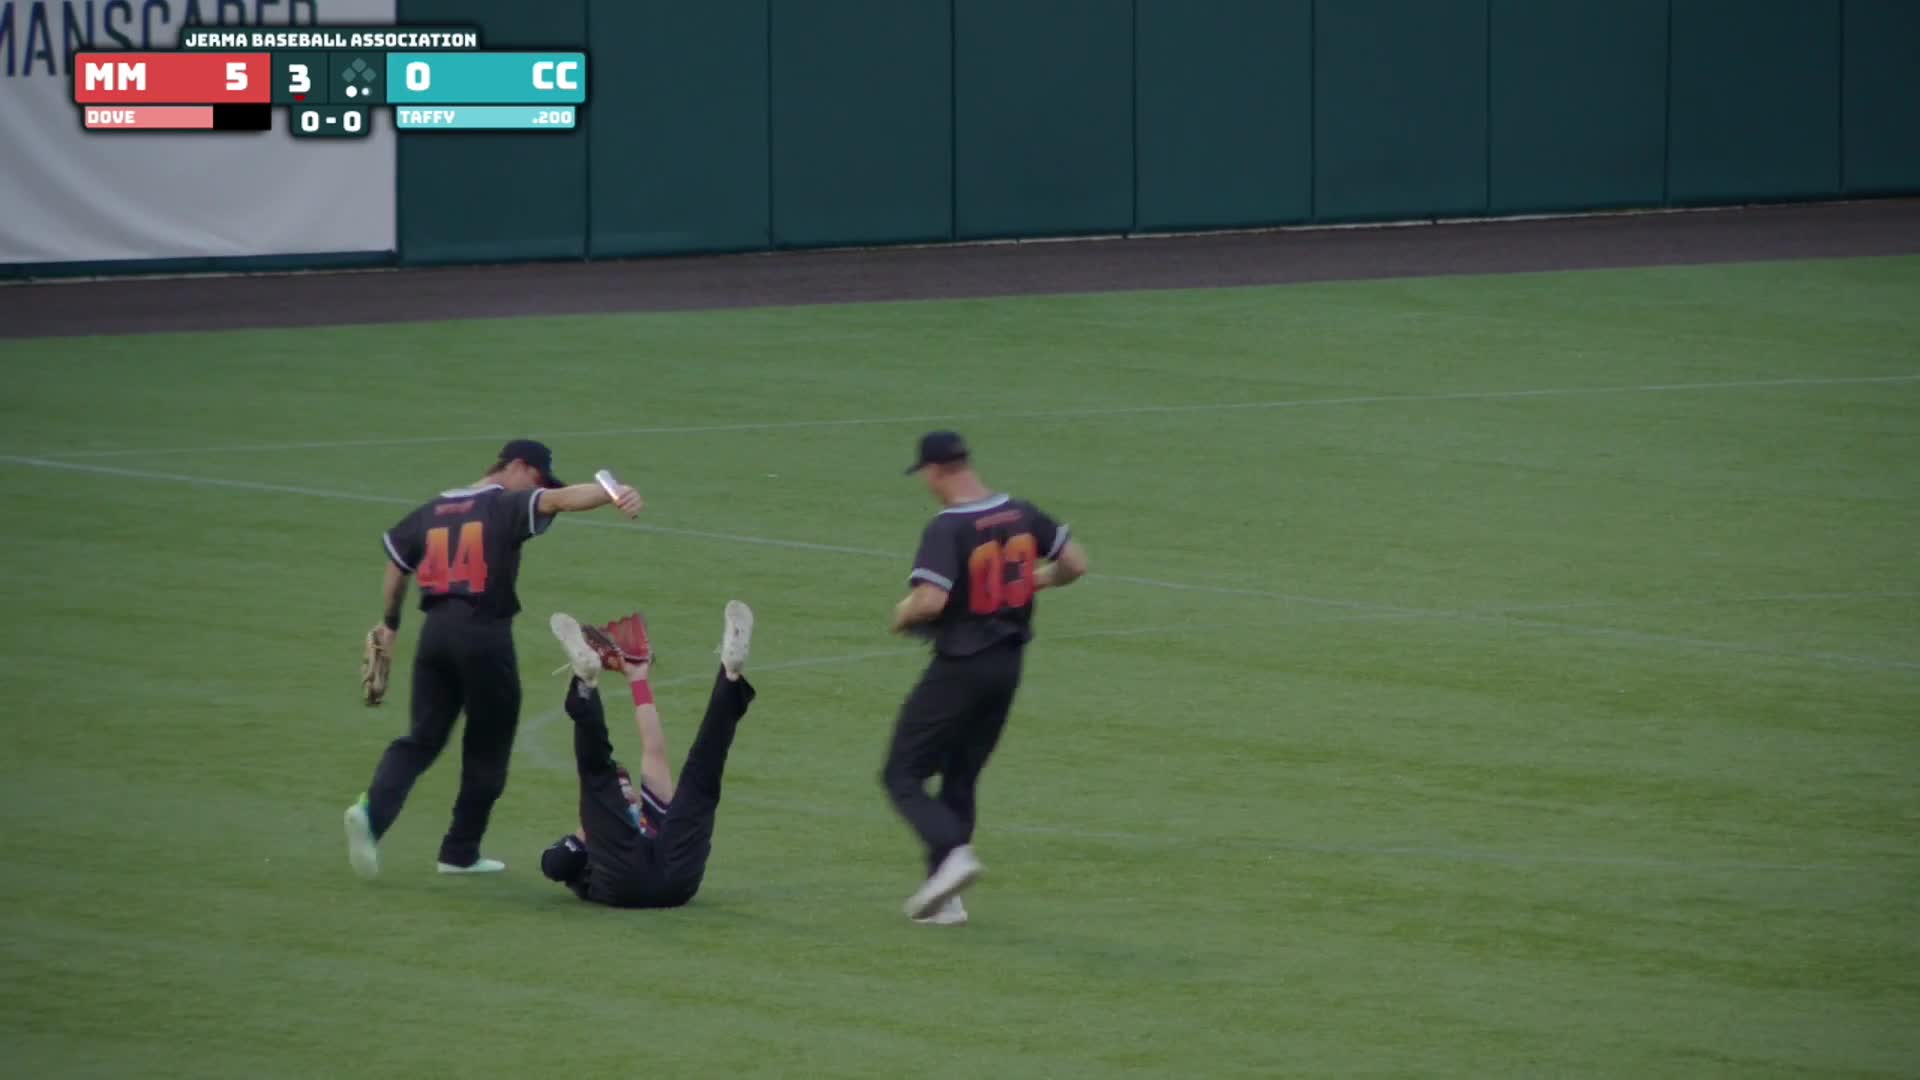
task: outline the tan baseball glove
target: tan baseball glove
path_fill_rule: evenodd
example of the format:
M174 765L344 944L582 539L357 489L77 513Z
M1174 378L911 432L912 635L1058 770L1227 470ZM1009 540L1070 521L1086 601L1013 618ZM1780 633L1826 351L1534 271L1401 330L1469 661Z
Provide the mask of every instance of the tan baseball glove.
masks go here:
M371 630L366 634L361 673L363 700L368 707L381 705L387 690L392 661L391 645L383 646L376 631Z

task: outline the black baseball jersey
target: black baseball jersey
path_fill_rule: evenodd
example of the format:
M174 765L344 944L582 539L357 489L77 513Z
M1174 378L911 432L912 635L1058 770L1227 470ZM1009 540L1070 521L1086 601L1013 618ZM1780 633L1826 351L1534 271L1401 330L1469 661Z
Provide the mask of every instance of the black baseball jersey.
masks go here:
M421 611L431 613L445 605L451 613L490 618L511 618L521 610L515 590L523 543L546 530L553 517L537 513L538 490L511 492L496 484L448 491L409 514L382 537L388 557L399 569L414 576L419 588Z
M950 592L946 608L931 625L935 650L945 656L971 656L1006 640L1030 641L1037 564L1057 557L1068 541L1069 529L1030 503L1002 494L978 502L950 507L934 517L925 528L910 578L911 585L932 584Z

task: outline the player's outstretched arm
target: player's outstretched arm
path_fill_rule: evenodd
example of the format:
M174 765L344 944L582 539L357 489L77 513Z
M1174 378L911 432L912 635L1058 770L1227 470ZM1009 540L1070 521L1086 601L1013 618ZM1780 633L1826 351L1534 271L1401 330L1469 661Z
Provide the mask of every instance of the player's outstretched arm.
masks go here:
M1040 589L1066 587L1086 574L1088 567L1088 559L1077 541L1069 540L1055 560L1040 568L1035 574L1035 588Z
M616 485L611 494L597 482L543 490L538 498L538 512L543 515L588 511L611 504L615 505L630 517L636 517L644 502L637 491L624 484Z
M663 726L648 683L651 665L649 661L625 666L621 670L635 690L635 720L642 744L641 778L646 788L659 798L671 802L676 786Z

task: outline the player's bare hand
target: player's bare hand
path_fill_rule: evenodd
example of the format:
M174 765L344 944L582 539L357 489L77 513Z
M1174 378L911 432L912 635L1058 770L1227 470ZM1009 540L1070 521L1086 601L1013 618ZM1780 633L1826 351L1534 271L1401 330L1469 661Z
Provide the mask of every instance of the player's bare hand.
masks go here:
M371 632L375 642L381 649L392 649L397 633L382 623L376 625Z
M890 631L895 634L918 638L928 638L931 634L931 629L926 623L915 621L911 614L911 597L896 603L890 621Z
M636 517L644 505L642 497L635 489L626 485L619 485L615 502L616 506L630 518Z

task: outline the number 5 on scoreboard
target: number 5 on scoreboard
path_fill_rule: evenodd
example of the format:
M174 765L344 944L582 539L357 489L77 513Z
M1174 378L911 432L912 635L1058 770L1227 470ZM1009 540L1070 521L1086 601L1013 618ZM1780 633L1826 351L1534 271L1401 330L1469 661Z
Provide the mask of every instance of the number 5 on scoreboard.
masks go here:
M230 92L242 92L248 89L249 79L246 62L229 62L226 67L227 78L226 85L226 90Z

